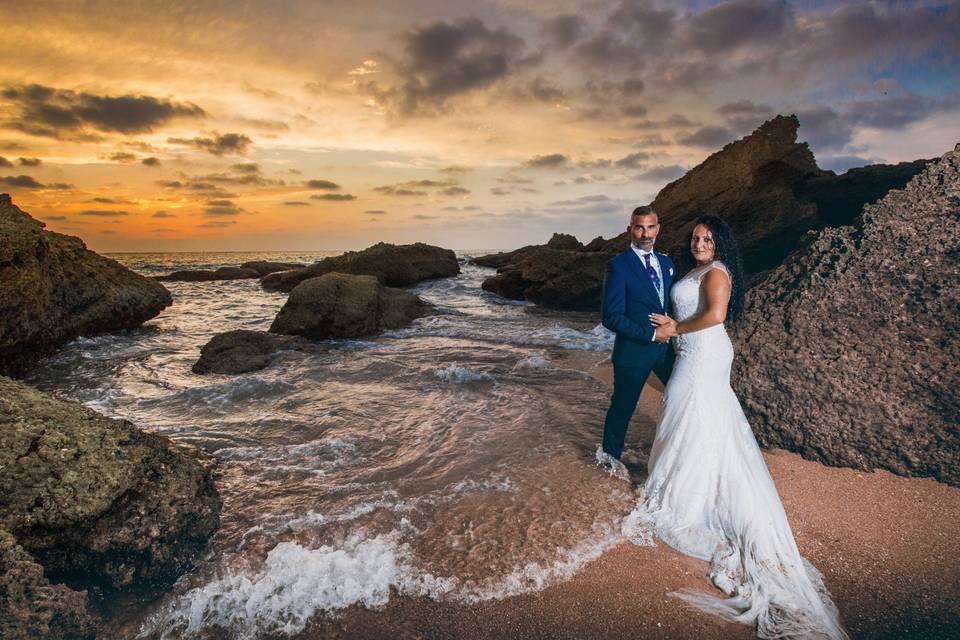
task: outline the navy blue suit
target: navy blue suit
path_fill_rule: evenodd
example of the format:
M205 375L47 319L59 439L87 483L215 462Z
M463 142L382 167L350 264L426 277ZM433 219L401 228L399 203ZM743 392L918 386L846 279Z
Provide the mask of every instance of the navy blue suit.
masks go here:
M631 247L607 262L602 299L602 324L616 334L612 360L614 368L614 388L604 425L603 450L618 459L623 451L626 431L644 385L652 370L662 382L666 383L673 365L673 353L669 343L658 343L653 340L654 329L648 316L652 313L669 314L670 289L674 280L675 268L671 260L664 254L655 254L660 266L664 296L663 305L643 262Z

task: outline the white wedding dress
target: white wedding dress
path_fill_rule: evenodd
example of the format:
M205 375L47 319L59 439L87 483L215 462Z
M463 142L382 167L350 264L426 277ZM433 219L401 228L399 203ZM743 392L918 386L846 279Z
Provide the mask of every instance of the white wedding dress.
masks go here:
M648 464L649 473L636 508L624 522L624 533L635 540L652 543L651 533L676 550L710 562L710 578L729 598L688 590L672 593L694 606L736 622L756 624L759 638L847 638L835 607L817 569L801 557L774 484L749 425L729 382L733 353L731 342L722 324L675 338L676 362L665 390L657 431ZM710 269L718 269L730 276L724 265L717 261L694 269L672 286L671 299L675 318L680 322L695 315L706 304L700 281Z

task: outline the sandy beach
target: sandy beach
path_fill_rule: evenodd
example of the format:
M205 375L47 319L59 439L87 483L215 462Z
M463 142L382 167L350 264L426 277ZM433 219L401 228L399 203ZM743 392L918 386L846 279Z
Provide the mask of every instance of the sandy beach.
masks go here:
M828 467L783 450L765 451L765 459L775 481L802 554L822 572L852 638L956 638L960 633L960 559L956 551L955 528L960 519L960 490L930 479L908 479L882 471L871 472ZM679 588L712 589L706 576L706 563L683 556L662 544L654 548L622 543L604 553L569 580L534 593L466 606L395 595L382 611L354 607L336 616L315 619L297 638L694 638L752 638L755 631L749 626L731 624L689 608L667 594ZM598 354L586 352L569 356L564 364L609 382L613 372ZM631 430L649 428L662 394L650 384L645 389ZM630 468L634 483L643 481L643 466ZM598 482L607 480L598 470Z

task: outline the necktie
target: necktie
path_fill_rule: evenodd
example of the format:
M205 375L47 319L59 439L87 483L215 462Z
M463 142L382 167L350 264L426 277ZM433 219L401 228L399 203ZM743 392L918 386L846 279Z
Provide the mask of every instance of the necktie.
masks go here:
M649 253L643 255L646 263L646 270L658 294L661 294L661 282L656 270L651 263L651 258Z

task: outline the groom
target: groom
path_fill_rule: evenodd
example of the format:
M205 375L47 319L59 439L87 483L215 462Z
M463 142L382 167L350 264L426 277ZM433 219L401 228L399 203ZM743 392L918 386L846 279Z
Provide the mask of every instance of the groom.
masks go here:
M655 241L660 229L658 214L649 206L640 206L633 211L628 229L631 246L608 262L604 281L602 299L602 324L616 334L612 358L614 369L614 388L604 425L602 451L597 452L598 462L608 470L619 475L625 472L619 459L623 452L625 434L645 382L652 371L665 384L672 368L673 356L664 327L654 327L649 318L652 313L669 314L670 290L675 274L674 265L668 256L653 251Z

